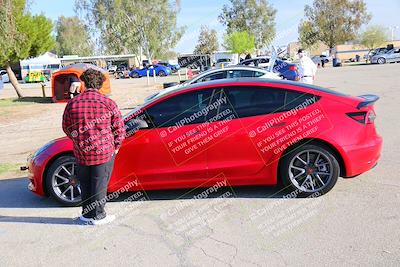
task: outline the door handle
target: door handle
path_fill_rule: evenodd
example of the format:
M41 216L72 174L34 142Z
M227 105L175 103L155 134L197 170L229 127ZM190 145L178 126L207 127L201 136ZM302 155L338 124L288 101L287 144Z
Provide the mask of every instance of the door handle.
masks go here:
M271 127L271 128L275 127L279 127L283 126L287 124L287 122L279 122L281 123L273 124Z
M187 137L192 136L199 134L200 134L200 131L194 131L196 132L192 132L186 133L186 135Z

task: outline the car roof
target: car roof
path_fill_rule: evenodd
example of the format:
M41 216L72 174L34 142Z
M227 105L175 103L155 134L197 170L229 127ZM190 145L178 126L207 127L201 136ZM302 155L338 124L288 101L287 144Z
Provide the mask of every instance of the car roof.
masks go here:
M237 69L245 70L260 71L264 72L268 72L268 71L262 68L257 67L253 66L234 65L233 65L229 66L227 66L223 68L220 68L210 69L199 74L200 77L200 75L202 76L205 74L209 74L214 72L230 70L239 70Z
M232 66L228 66L224 68L217 68L208 70L201 73L189 81L197 81L198 79L203 77L207 75L222 71L239 70L246 70L257 71L265 73L272 73L265 69L251 66L234 65ZM171 91L174 91L175 89L170 87L168 88L163 89L165 90L160 91L153 96L155 97L166 95ZM184 88L185 86L180 85L179 88ZM192 84L192 83L187 85L187 86Z
M220 85L224 85L228 83L233 84L237 82L244 83L256 83L260 84L261 83L276 84L277 86L282 85L289 85L309 89L338 96L347 96L347 95L336 91L314 85L306 84L294 81L284 80L279 80L263 78L232 78L228 79L222 79L193 84L191 84L175 88L175 89L165 93L157 96L150 100L148 103L150 103L158 99L171 94L193 88L200 87L211 87Z

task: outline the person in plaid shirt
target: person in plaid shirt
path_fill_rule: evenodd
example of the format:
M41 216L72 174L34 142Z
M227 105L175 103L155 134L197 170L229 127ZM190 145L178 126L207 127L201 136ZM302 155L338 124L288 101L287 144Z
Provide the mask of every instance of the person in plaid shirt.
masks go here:
M105 206L108 182L112 171L115 157L125 137L125 129L120 110L115 102L98 91L102 86L105 79L104 75L98 70L92 69L88 69L79 77L85 84L86 90L82 93L71 99L66 106L63 116L63 130L66 134L73 142L73 151L78 165L77 172L77 177L80 183L82 202L82 211L81 220L92 224L103 224L108 223L114 220L116 216L110 215L106 215Z

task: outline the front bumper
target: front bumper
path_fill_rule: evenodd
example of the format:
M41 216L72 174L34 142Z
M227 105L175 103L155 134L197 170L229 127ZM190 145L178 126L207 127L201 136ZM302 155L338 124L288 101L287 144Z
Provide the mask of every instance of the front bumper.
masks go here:
M43 155L38 156L34 157L30 155L27 160L27 164L26 169L28 172L27 176L29 180L28 189L34 193L43 196L47 195L46 194L43 189L43 182L45 167L45 165L47 157Z

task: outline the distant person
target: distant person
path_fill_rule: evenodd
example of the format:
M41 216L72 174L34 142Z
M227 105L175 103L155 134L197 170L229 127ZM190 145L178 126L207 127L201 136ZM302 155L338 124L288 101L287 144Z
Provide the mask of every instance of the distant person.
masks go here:
M325 66L325 59L323 58L321 58L321 67L324 68Z
M78 165L77 170L77 177L80 183L82 202L82 214L79 218L83 222L95 225L99 225L112 222L116 216L106 214L105 207L107 189L114 162L115 157L118 152L125 137L125 129L121 114L116 103L99 92L105 80L105 76L100 71L93 69L88 69L79 77L85 84L86 88L83 92L69 101L65 109L63 116L63 130L68 137L73 141L73 152Z
M69 89L70 97L72 100L72 98L80 93L81 81L74 75L73 75L69 77L70 88Z
M306 55L303 49L299 49L298 51L298 55L300 60L299 69L300 81L304 83L311 84L314 82L317 69L317 67L315 63Z
M251 59L252 58L250 53L248 53L245 58L245 60Z

